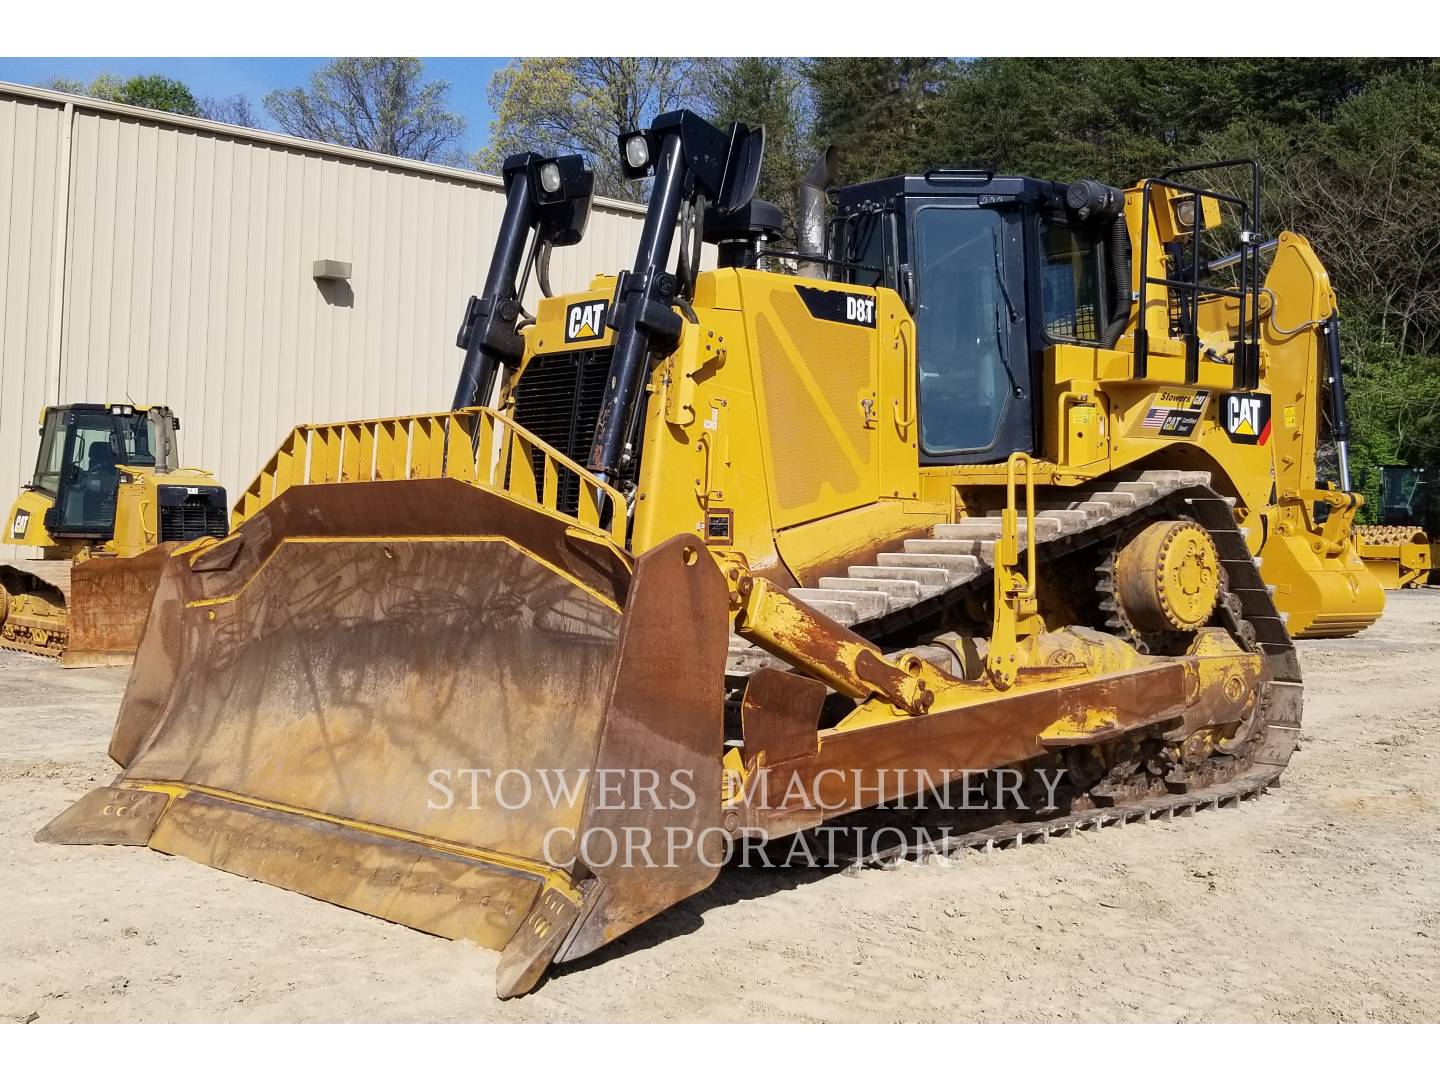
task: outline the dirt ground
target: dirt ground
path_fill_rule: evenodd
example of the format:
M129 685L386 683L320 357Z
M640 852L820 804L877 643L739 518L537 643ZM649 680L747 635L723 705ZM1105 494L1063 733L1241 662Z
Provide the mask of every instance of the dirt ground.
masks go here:
M144 849L43 847L31 835L76 797L114 774L104 749L126 674L119 670L64 671L37 659L0 652L0 1010L0 1019L15 1021L1071 1021L1437 1021L1440 1009L1440 591L1391 595L1385 619L1355 640L1300 644L1306 682L1306 732L1281 788L1241 807L932 865L846 874L755 870L729 872L713 889L658 918L594 957L556 972L535 995L503 1004L492 996L495 956Z

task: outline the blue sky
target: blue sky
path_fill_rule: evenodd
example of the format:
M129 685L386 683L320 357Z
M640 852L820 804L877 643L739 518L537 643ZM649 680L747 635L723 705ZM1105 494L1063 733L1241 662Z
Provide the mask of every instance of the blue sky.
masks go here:
M143 74L159 73L185 82L197 96L224 98L241 92L250 98L259 119L267 126L273 126L261 107L261 98L272 89L307 84L310 73L328 58L101 58L0 58L0 81L37 85L57 76L88 82L103 71L124 77ZM468 118L465 149L475 149L485 143L492 114L485 96L491 74L505 63L508 58L425 58L425 72L429 79L443 79L451 83L450 107Z

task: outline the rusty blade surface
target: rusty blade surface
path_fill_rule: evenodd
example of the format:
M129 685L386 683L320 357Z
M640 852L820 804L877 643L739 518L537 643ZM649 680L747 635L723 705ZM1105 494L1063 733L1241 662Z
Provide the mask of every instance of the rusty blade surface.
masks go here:
M95 557L79 561L72 566L68 602L68 644L60 659L63 667L118 665L130 662L141 639L150 608L165 566L172 552L181 545L173 542L163 544L132 558Z
M429 846L299 815L240 805L230 800L192 794L178 799L161 821L149 846L162 851L443 937L468 940L498 951L509 941L532 906L545 879L541 873L455 854Z
M719 569L694 536L679 536L649 551L639 559L626 607L617 659L595 761L597 776L606 779L589 787L581 839L592 838L589 851L581 850L582 861L596 880L600 894L566 945L561 960L583 956L714 881L725 856L720 813L723 744L724 674L730 626L728 592ZM611 779L622 781L618 799Z
M580 807L558 806L551 818L507 809L546 768L572 776L592 763L615 653L627 570L614 551L568 541L566 523L457 482L437 481L424 505L444 508L443 520L416 512L416 481L294 489L238 532L244 543L229 568L199 572L174 559L156 597L156 624L141 645L111 746L127 780L177 784L527 860L542 860L546 831L556 824L578 825ZM516 769L508 791L500 773Z
M694 540L660 545L631 566L628 555L566 520L456 481L434 480L292 488L219 545L167 560L111 742L111 754L124 768L114 787L91 793L44 830L50 842L136 842L446 937L465 938L504 951L496 988L505 996L530 990L556 954L582 955L712 881L719 866L691 849L635 872L579 851L586 829L677 828L698 832L718 820L727 594L719 570ZM102 839L104 808L136 789L169 800L151 834ZM596 770L657 772L659 791L637 802L624 776L618 805L596 787ZM675 774L691 797L676 799Z

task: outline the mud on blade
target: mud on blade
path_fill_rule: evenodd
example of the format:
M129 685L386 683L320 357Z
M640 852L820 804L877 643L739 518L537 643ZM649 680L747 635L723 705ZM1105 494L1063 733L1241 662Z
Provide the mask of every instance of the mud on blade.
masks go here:
M142 844L449 938L466 938L503 952L496 988L504 996L528 991L551 961L580 957L714 880L718 859L701 855L704 832L718 823L728 593L717 567L680 537L632 561L603 536L568 519L458 481L437 479L292 488L221 543L168 560L109 750L123 770L112 786L89 793L42 831L51 842ZM653 860L616 858L608 845L630 830L671 841ZM638 774L657 779L659 791L642 800L619 796L595 778Z
M66 667L117 665L129 662L141 640L150 608L165 566L171 555L181 544L169 541L137 556L125 558L94 557L77 562L72 570L69 598L69 642L60 662Z

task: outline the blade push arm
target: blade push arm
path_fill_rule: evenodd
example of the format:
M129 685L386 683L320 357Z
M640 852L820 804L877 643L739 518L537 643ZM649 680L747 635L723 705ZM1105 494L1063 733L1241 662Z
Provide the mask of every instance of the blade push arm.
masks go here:
M862 701L876 696L898 710L914 715L926 713L934 703L936 691L960 682L921 658L907 653L895 661L884 658L876 646L765 579L753 575L743 556L735 552L716 556L727 581L736 633L846 696Z

